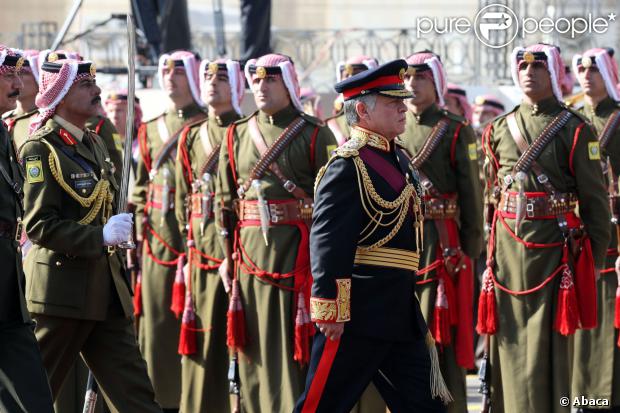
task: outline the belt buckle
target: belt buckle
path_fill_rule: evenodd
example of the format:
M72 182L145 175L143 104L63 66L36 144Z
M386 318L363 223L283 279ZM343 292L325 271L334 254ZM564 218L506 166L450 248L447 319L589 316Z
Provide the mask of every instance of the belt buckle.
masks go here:
M270 219L272 223L277 223L282 220L282 217L279 217L278 214L277 205L275 204L269 204L269 207Z
M528 218L533 218L535 214L534 213L534 204L530 202L529 201L526 205L526 214Z
M283 187L290 193L291 193L297 188L296 184L289 180L288 180L283 183Z
M18 242L21 240L21 235L23 228L23 223L21 219L18 219L16 227L16 231L14 239Z

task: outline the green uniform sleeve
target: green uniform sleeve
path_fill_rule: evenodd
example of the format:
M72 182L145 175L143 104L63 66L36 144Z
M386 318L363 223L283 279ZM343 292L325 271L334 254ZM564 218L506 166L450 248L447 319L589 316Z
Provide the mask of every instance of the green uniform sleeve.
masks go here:
M315 149L315 164L314 166L316 175L320 168L326 164L331 156L331 153L338 147L336 139L331 131L328 127L324 126L320 126L319 131L316 138Z
M598 142L589 125L584 125L579 133L571 161L576 181L580 216L591 239L592 250L596 268L602 268L604 265L606 253L610 240L610 214L604 178L600 164L600 155L598 151Z
M24 208L26 212L24 218L25 228L29 239L34 243L53 251L83 258L93 258L101 256L104 252L103 243L103 226L94 224L84 225L77 223L78 216L73 211L82 209L75 205L67 204L68 196L52 175L48 162L50 150L43 142L33 140L26 143L22 148L21 157L26 163L31 159L40 160L41 171L43 179L29 179L26 183L24 189Z
M460 130L457 141L456 158L456 166L457 187L460 209L460 238L461 246L466 255L474 259L479 256L483 245L483 218L482 191L479 178L477 147L473 130L470 126L465 125Z
M231 168L227 142L227 136L233 126L231 125L227 131L221 146L218 167L218 171L215 183L215 203L214 207L215 213L215 222L219 234L224 229L228 230L232 229L236 225L235 221L236 217L233 213L233 200L237 198L236 187ZM227 250L224 237L218 237L223 251ZM237 141L238 137L235 130L233 141ZM225 215L229 222L224 222ZM229 228L223 228L226 223ZM232 233L227 236L232 237Z
M186 200L187 196L190 191L189 185L186 178L185 171L186 166L183 160L182 152L189 154L189 149L186 140L179 140L179 146L177 152L177 158L175 168L175 215L178 223L179 229L185 239L187 236L187 230L186 225L188 224L186 214ZM185 147L183 149L181 145Z

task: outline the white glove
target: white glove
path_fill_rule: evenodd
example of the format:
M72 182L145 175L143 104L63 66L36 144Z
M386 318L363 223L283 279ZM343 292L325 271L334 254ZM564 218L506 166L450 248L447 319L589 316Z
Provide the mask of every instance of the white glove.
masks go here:
M231 286L232 282L229 275L229 271L228 260L226 259L225 258L218 268L218 272L225 289L225 292L228 293L231 291Z
M110 217L110 218L103 228L103 242L105 246L115 246L129 240L132 229L132 220L133 214L127 213L123 213Z

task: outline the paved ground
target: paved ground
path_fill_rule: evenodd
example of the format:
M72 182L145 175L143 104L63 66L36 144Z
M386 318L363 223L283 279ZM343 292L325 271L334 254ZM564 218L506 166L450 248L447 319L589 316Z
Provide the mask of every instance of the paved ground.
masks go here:
M478 392L480 383L477 375L467 375L467 390L468 398L467 396L468 408L468 413L480 413L481 409L481 396Z

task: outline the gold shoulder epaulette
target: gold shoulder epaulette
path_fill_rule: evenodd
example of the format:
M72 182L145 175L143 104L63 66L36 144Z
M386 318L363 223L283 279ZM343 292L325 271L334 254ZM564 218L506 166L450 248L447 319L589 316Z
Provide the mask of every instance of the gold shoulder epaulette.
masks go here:
M362 135L356 135L358 136L353 136L342 145L336 149L336 155L344 158L355 157L359 155L359 150L367 144L368 139Z
M53 129L47 126L43 126L35 131L33 134L28 137L27 141L35 140L39 140L44 137L53 132Z

